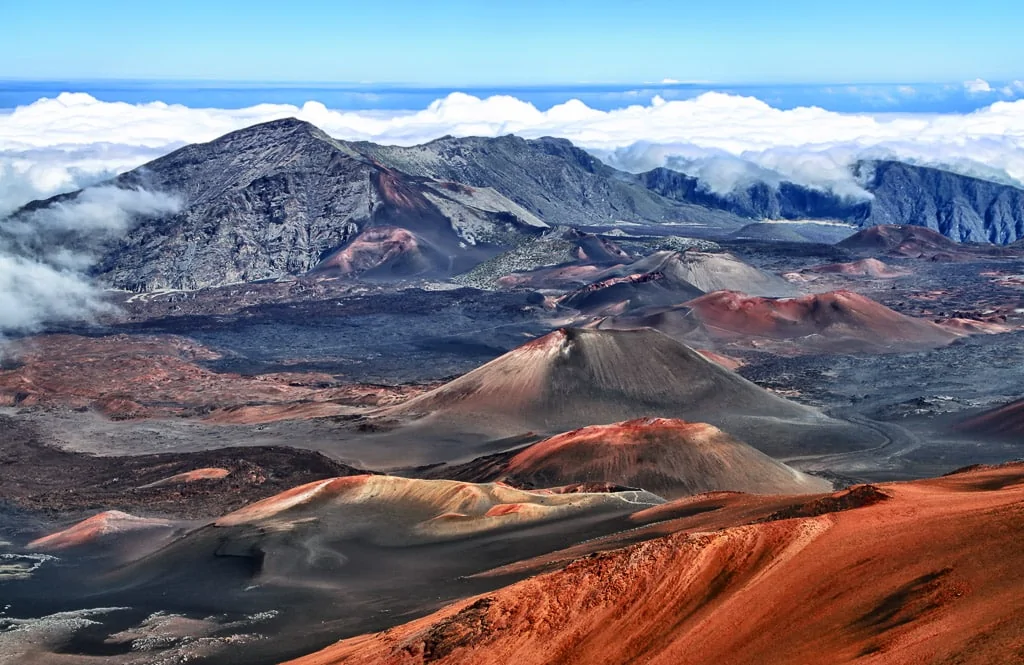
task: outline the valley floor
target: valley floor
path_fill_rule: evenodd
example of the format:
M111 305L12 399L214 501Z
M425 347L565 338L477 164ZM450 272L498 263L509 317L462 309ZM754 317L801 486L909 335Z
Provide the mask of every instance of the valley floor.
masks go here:
M868 353L841 349L851 330L825 326L807 339L724 333L685 310L665 334L601 328L600 322L663 292L644 285L663 279L622 269L586 293L609 289L596 314L564 305L573 288L486 290L429 282L389 285L340 280L278 282L122 297L121 314L94 327L72 327L14 341L0 369L0 652L0 663L189 662L301 663L672 662L987 662L1024 657L1018 567L1024 448L1020 438L961 428L967 418L1024 396L1019 359L1024 353L1024 259L975 257L950 263L887 256L883 277L816 269L846 257L833 247L736 241L722 244L775 288L792 288L794 296L850 289L954 341ZM692 496L662 496L614 477L571 473L583 467L653 479L671 492L747 464L805 485L810 494L754 493L733 485ZM625 419L598 448L577 448L581 427ZM707 455L669 469L663 446L684 444ZM750 433L751 441L718 440L718 428L681 423L680 418ZM30 545L56 532L73 545L63 550ZM578 422L558 410L579 398ZM557 455L524 471L541 449ZM971 464L991 466L942 477ZM837 316L838 303L813 316Z

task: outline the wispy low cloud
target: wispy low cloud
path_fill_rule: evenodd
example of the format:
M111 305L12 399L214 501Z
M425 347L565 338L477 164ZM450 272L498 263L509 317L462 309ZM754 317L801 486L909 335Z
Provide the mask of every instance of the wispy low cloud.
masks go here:
M140 218L172 214L180 209L180 200L170 195L139 190L99 187L85 190L73 199L19 215L0 223L0 341L5 335L35 332L48 323L88 319L108 309L102 288L94 283L87 274L103 247L129 230Z
M42 147L18 150L0 150L0 220L27 202L95 185L109 179L118 174L164 154L180 144L175 143L153 148L142 146L99 143L93 144ZM0 126L5 118L0 114Z
M79 273L60 269L21 257L0 252L0 344L6 334L35 332L48 322L89 319L109 308L99 291Z

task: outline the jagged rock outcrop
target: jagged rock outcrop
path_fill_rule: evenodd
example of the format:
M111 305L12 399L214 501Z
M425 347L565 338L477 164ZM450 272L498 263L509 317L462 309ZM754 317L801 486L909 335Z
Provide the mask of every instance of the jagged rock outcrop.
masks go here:
M928 227L954 240L1006 244L1024 237L1024 190L990 181L960 175L942 170L889 161L860 164L860 175L875 198L871 205L870 224L909 224Z
M956 241L1007 244L1024 237L1024 189L934 168L913 165L896 161L863 161L853 167L854 174L872 199L853 199L787 182L774 185L762 182L724 194L709 191L697 178L664 168L655 169L640 176L646 186L656 193L671 199L725 210L740 216L758 219L835 219L866 226L886 224L912 225L931 228Z

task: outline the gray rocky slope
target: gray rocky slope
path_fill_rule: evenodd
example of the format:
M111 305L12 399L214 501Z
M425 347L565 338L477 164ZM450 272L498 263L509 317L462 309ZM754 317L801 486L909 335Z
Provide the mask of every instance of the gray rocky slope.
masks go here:
M567 140L547 137L533 140L509 135L495 138L468 137L464 138L445 137L425 144L409 147L385 146L364 142L349 144L352 148L398 170L416 175L460 182L473 186L493 188L551 224L578 226L607 225L617 221L679 224L685 226L687 234L719 234L741 228L746 222L730 212L696 203L670 199L648 188L641 177L612 168Z
M131 231L104 247L94 272L107 283L125 289L193 288L301 274L316 268L338 250L353 243L371 228L377 232L358 246L363 254L344 264L371 265L379 271L445 276L463 271L505 249L510 237L543 232L548 226L531 213L492 190L409 176L372 162L308 123L288 118L244 129L207 143L188 146L124 174L107 184L176 194L184 202L179 213L170 216L138 219ZM74 199L74 194L28 205L26 212ZM379 232L383 229L404 229L400 235Z
M939 169L912 165L894 161L871 161L854 165L854 174L873 198L856 200L786 182L776 186L760 183L725 194L710 193L696 178L664 168L654 170L641 175L646 186L665 197L694 204L709 206L754 219L834 219L865 226L888 224L928 227L958 242L985 242L1005 244L1024 238L1024 190L1008 185L962 175Z

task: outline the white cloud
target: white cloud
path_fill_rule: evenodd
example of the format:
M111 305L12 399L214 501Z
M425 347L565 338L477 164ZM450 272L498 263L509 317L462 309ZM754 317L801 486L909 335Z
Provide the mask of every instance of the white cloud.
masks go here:
M176 143L150 148L135 145L103 143L38 147L25 150L5 150L0 141L0 219L21 205L32 200L93 185L162 155L181 144ZM5 117L0 115L0 126Z
M681 81L677 79L671 78L664 78L661 80L661 84L668 85L672 85L681 83Z
M75 199L21 215L5 221L0 229L0 341L4 334L33 332L49 322L86 319L109 308L101 290L85 274L103 244L126 232L140 216L156 216L170 214L179 209L180 203L175 197L147 191L99 187L85 190Z
M845 167L862 157L894 157L1020 183L1024 182L1024 100L999 102L968 114L837 113L811 106L782 111L754 98L712 92L677 102L656 97L647 105L633 105L601 112L575 99L544 111L511 96L498 96L482 99L456 92L416 112L331 110L315 100L298 106L267 104L241 109L192 108L161 103L133 104L100 102L82 93L65 93L54 99L43 99L0 116L0 208L25 201L28 197L65 190L139 164L186 143L205 141L251 124L291 116L310 121L337 138L410 145L449 134L494 136L513 132L525 137L560 136L634 171L666 164L695 171L723 188L753 177L788 179L856 195L861 192Z
M34 332L47 322L88 319L110 308L99 290L80 274L71 270L56 268L47 264L0 252L0 343L4 334Z
M1004 96L1011 97L1024 94L1024 81L1018 80L1014 80L1002 88L1001 92Z
M968 94L975 95L990 94L993 90L991 86L986 80L979 78L964 82L964 88Z

